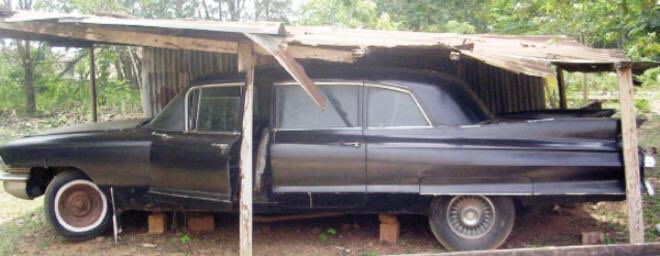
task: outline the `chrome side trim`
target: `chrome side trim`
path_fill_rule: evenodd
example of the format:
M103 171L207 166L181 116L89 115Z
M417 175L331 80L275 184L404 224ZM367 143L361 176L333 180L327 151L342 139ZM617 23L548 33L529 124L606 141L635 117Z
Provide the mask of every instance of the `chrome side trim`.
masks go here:
M535 194L529 193L500 193L490 192L487 192L483 193L420 193L420 195L440 196L451 195L485 195L504 196L532 196Z
M19 174L29 174L31 170L31 168L27 167L16 167L6 166L8 167L4 170L8 173ZM1 170L0 170L1 173L3 171Z
M151 189L150 191L149 189L149 193L157 195L165 196L182 198L189 199L194 199L210 201L227 203L231 203L231 201L230 200L214 198L209 196L201 196L182 194L177 193Z
M14 173L0 172L0 181L27 181L29 178L29 174L18 174Z
M369 127L366 129L373 130L402 130L421 129L432 129L436 127L428 126L389 126L387 127Z
M338 127L334 128L277 128L271 129L275 132L282 131L328 131L347 130L360 130L363 128L359 127Z

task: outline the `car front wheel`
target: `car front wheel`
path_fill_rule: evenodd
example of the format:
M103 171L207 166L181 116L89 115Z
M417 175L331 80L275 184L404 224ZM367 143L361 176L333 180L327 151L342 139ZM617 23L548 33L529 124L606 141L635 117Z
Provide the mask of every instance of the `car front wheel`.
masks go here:
M84 240L93 238L103 233L110 227L111 223L112 208L105 193L100 190L98 186L88 179L84 174L76 172L67 172L56 176L47 188L45 196L45 206L46 218L53 228L61 235L69 239L78 240Z
M449 250L461 251L466 250L478 250L495 249L505 242L513 227L515 216L515 206L511 197L489 197L477 195L462 195L451 197L440 197L432 199L430 211L429 221L432 232L437 239L443 246Z

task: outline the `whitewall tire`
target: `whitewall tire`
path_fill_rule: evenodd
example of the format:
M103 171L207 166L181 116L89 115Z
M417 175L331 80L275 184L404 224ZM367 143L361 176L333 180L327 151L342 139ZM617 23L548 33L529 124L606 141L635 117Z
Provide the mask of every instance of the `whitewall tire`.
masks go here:
M56 176L47 188L45 196L45 206L46 218L53 228L61 235L67 238L75 240L82 240L94 238L107 230L111 225L112 208L106 194L83 174L78 172L66 172Z

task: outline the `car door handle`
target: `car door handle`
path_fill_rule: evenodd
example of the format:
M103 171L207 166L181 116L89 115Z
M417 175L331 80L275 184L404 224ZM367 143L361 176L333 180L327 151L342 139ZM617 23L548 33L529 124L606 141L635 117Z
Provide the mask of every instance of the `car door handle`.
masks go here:
M361 145L361 143L359 142L340 142L340 145L345 146L350 146L356 148L360 147Z
M211 143L211 147L213 147L219 149L221 152L221 154L225 154L226 151L228 147L228 144L217 143L213 143L212 145Z
M168 140L172 138L173 137L169 135L164 133L158 133L154 131L153 133L152 131L152 135L155 136L157 136L163 139L164 140Z

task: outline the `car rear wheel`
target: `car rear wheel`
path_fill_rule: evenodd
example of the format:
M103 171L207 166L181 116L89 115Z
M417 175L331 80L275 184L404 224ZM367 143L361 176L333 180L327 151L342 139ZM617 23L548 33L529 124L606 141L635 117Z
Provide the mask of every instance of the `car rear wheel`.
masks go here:
M490 197L474 195L462 195L451 197L439 197L432 200L429 218L430 227L434 235L440 243L449 250L454 250L458 251L467 250L476 250L495 249L505 242L513 227L515 216L515 206L512 199L508 197Z
M69 239L78 240L84 240L93 238L103 233L110 227L111 223L112 208L105 193L100 190L98 186L89 180L84 174L76 172L67 172L56 176L47 188L45 196L45 206L46 218L54 229L61 235Z

